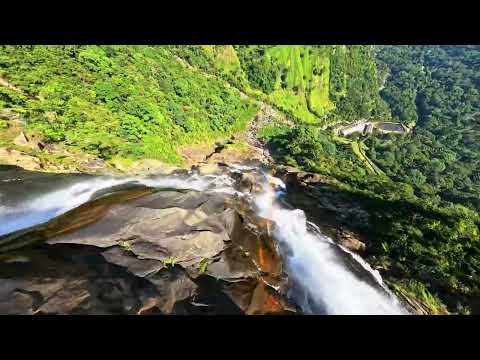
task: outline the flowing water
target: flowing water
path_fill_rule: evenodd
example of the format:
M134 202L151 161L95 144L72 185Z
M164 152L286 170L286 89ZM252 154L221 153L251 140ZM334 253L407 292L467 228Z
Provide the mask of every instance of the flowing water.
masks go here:
M254 200L259 210L259 215L275 222L274 238L289 251L284 251L284 262L288 273L293 282L291 292L295 301L306 314L407 314L404 310L384 285L379 274L371 269L358 255L349 253L375 280L378 286L374 286L370 283L361 279L347 268L339 254L338 248L331 239L325 236L317 229L308 230L306 216L302 210L285 208L277 199L282 196L282 191L274 192L269 186L265 186L266 190ZM285 185L281 184L281 188L285 189ZM274 179L278 183L280 179Z
M359 256L339 247L313 224L307 222L304 212L298 209L291 209L283 205L280 200L286 188L280 179L269 177L264 187L264 192L253 197L239 193L234 187L235 180L228 175L199 177L195 172L187 176L164 176L145 178L114 178L104 177L78 178L72 177L71 182L57 189L51 187L51 180L48 190L23 199L19 195L17 201L6 201L8 194L7 188L0 183L0 236L46 222L51 219L93 199L109 189L130 185L135 185L159 188L176 188L223 192L249 197L260 216L267 218L275 222L274 236L282 249L286 272L291 280L290 295L306 314L403 314L407 313L385 287L379 274L371 269ZM350 262L355 262L369 278L368 280L352 271L345 261L345 256L350 256ZM250 169L243 167L235 167L234 171L240 172ZM271 185L266 184L272 184L281 191L274 191ZM3 184L7 183L8 179L3 179Z
M117 187L119 189L128 185L141 185L156 188L175 188L199 190L207 190L233 193L233 179L227 176L207 176L203 177L193 174L187 178L175 177L128 178L112 178L108 177L102 178L78 179L72 178L73 183L59 189L40 194L32 199L26 199L9 206L3 205L2 198L7 194L2 193L2 187L0 182L0 236L22 229L43 223L53 218L77 207L94 198L99 192Z

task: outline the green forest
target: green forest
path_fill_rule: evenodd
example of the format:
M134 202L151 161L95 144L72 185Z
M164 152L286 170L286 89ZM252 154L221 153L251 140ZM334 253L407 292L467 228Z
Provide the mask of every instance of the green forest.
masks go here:
M392 71L382 95L391 107L393 117L401 122L417 124L413 135L396 140L373 137L366 142L370 149L369 154L392 178L412 184L418 193L429 197L461 203L472 209L480 210L480 92L480 74L478 70L480 51L478 47L440 46L409 46L380 49L379 60L387 64Z
M116 156L139 158L152 158L175 164L181 161L177 151L177 145L227 138L236 131L243 129L256 111L256 105L239 97L237 92L224 86L220 80L208 78L188 69L173 59L173 53L169 48L146 46L3 46L0 50L0 75L24 91L20 93L0 86L0 106L19 110L28 120L28 125L42 132L50 142L65 142L106 159Z
M300 123L325 125L341 121L350 121L362 118L384 118L389 116L388 108L378 93L379 74L377 74L375 59L375 48L371 46L346 46L342 45L296 46L287 45L267 46L243 46L175 46L172 51L190 64L208 73L216 75L254 98L264 101L276 107Z
M366 154L387 176L376 176L368 173L360 160L354 156L347 142L317 128L299 126L293 129L282 129L266 137L276 149L281 162L332 177L331 183L347 192L353 203L358 203L367 208L371 217L370 227L364 229L372 240L368 257L370 262L385 269L386 278L393 281L407 293L411 293L429 303L434 312L445 307L454 312L467 313L473 308L478 309L478 298L480 294L480 250L479 241L480 179L479 175L480 157L479 138L480 134L479 71L480 48L476 46L386 46L377 48L377 67L388 77L380 94L391 110L391 119L413 127L413 131L405 135L375 133L353 137L367 146Z
M22 113L28 121L28 126L44 134L49 142L65 142L106 159L116 156L136 158L152 158L175 164L182 162L176 150L179 145L223 139L244 128L257 110L256 100L265 101L284 111L299 122L321 123L333 118L352 119L357 115L352 109L358 108L361 116L375 116L378 112L379 95L376 91L376 77L372 46L339 47L333 46L61 46L25 46L0 46L0 76L16 87L18 91L0 86L0 106ZM239 90L247 93L250 97L239 97Z

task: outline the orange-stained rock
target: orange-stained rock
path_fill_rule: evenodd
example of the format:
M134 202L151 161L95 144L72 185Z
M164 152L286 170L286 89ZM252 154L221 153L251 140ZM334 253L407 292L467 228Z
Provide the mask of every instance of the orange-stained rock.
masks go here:
M279 250L273 237L274 223L256 215L247 200L233 195L202 191L165 189L155 191L141 185L126 187L120 186L96 192L94 199L41 225L0 237L0 277L3 285L0 289L0 313L27 314L274 314L293 313L283 294L286 282ZM36 248L21 248L34 243Z
M284 300L280 297L278 293L262 282L259 282L254 291L248 309L246 310L246 314L251 315L275 315L294 314L294 309L287 305Z

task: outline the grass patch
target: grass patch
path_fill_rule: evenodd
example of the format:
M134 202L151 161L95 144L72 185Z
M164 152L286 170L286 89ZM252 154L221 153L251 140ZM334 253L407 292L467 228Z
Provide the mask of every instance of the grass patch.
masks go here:
M169 267L174 267L178 261L177 259L173 257L171 257L164 259L162 262L164 266L168 268Z
M268 124L259 129L258 133L258 137L263 140L269 141L273 138L284 134L289 131L289 126L286 125Z
M397 283L390 283L395 292L402 297L403 297L414 303L415 307L419 307L429 314L434 315L443 315L448 314L446 306L442 303L438 297L430 292L423 284L413 280L409 280L409 281L401 284Z
M199 272L201 273L205 273L206 270L208 265L208 260L209 259L205 258L201 260L199 264Z
M308 123L314 123L319 121L318 116L322 116L334 109L334 105L329 98L329 84L330 62L328 53L319 48L300 46L275 46L267 50L268 54L274 58L281 66L282 70L276 84L276 91L269 97L279 106L293 113L297 117Z
M140 159L156 159L169 164L182 165L182 159L176 150L181 145L196 144L215 139L225 139L238 132L244 130L257 109L257 105L250 100L239 97L236 89L226 86L225 81L212 77L206 77L202 73L183 66L176 59L178 49L170 46L83 46L7 46L1 51L0 66L7 64L5 74L9 81L25 93L31 94L32 98L26 98L10 92L2 97L3 106L21 109L28 121L30 127L43 134L47 142L65 142L105 160L117 157ZM214 55L219 58L218 64L229 71L239 66L232 46L214 48ZM201 58L208 67L208 56Z

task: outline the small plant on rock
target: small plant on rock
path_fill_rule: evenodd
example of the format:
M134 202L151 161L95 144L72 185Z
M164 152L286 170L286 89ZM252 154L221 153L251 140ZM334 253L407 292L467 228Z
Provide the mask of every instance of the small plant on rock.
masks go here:
M129 243L126 241L120 241L119 244L120 247L126 251L132 251L130 243Z
M177 259L173 257L168 257L170 258L167 258L162 261L164 266L168 268L169 267L174 267L177 262Z
M199 266L199 271L200 273L204 273L206 271L208 264L208 259L206 258L204 258L200 261Z

